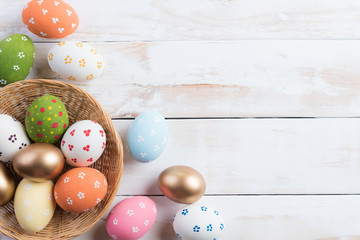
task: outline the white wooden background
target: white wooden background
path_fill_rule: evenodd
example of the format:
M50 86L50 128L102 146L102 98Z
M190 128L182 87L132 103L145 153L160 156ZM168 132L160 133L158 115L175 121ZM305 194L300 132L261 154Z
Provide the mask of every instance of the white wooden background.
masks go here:
M157 176L166 167L178 164L188 165L200 170L207 182L207 192L202 200L222 210L226 223L226 229L223 240L360 240L360 80L360 1L356 0L166 0L103 0L99 1L67 0L79 13L80 23L78 31L66 39L88 42L100 51L106 61L106 71L102 78L78 85L96 97L111 116L124 142L132 118L144 110L156 109L168 118L170 136L167 148L159 159L149 164L136 163L126 152L124 173L118 195L113 204L131 195L149 195L159 207L159 215L155 225L143 239L176 239L171 222L173 214L183 206L164 198L156 185ZM37 54L34 68L28 78L56 78L47 65L46 54L56 41L39 38L29 32L21 22L21 11L27 0L0 0L0 38L16 33L25 33L34 40ZM76 239L106 239L105 216L93 229Z

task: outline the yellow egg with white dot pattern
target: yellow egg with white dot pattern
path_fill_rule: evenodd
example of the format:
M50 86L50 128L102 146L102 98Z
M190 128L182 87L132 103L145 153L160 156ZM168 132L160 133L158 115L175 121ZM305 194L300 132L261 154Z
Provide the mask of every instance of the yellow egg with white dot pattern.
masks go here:
M15 215L21 227L25 230L33 233L38 232L45 228L50 221L54 213L56 207L56 203L53 195L53 191L54 185L52 181L42 182L33 182L29 180L24 178L18 185L15 193L14 202Z

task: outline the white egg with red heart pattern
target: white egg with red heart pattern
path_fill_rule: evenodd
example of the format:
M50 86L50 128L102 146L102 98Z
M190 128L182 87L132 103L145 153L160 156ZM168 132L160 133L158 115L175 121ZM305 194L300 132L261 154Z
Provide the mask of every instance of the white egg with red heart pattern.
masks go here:
M61 141L61 149L65 157L66 163L72 166L77 167L83 167L88 166L92 164L100 158L105 148L106 144L106 135L104 130L101 125L93 121L87 120L83 120L77 122L71 126L69 128L65 133Z

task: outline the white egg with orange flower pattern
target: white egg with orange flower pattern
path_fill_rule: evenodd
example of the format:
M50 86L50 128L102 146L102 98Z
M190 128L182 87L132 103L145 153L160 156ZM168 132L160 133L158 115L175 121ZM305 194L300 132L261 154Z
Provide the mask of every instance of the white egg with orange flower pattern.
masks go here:
M69 127L69 128L65 133L62 139L61 144L61 149L65 157L66 162L70 165L76 167L83 167L88 166L92 164L100 158L105 148L106 144L106 135L104 130L101 125L93 121L87 120L83 120L78 122Z
M48 54L48 62L51 68L57 76L63 79L74 81L85 81L93 79L99 76L103 73L104 67L104 62L102 57L99 52L90 46L85 43L73 41L62 41L51 48Z

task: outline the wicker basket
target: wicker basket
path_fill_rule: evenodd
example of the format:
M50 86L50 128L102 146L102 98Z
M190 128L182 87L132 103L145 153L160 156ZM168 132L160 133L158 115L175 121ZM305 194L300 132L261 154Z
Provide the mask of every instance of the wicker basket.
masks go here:
M113 124L107 113L105 113L97 101L86 92L77 87L67 83L53 80L27 80L14 83L6 86L0 90L0 113L11 115L20 121L24 124L25 113L29 105L37 98L45 94L50 94L59 97L65 105L69 114L69 123L72 124L80 120L90 119L99 122L105 130L107 139L107 144L105 150L100 159L90 166L97 169L103 173L107 179L108 183L108 191L102 202L92 209L86 212L80 214L67 212L58 207L52 219L45 229L36 234L32 234L25 231L20 227L15 217L13 201L0 207L0 232L10 237L17 239L71 239L89 230L105 213L110 206L116 195L119 186L123 168L123 149L121 139L117 133ZM16 179L19 181L20 177L13 171L12 166L9 166ZM71 168L66 165L63 171L64 172Z

